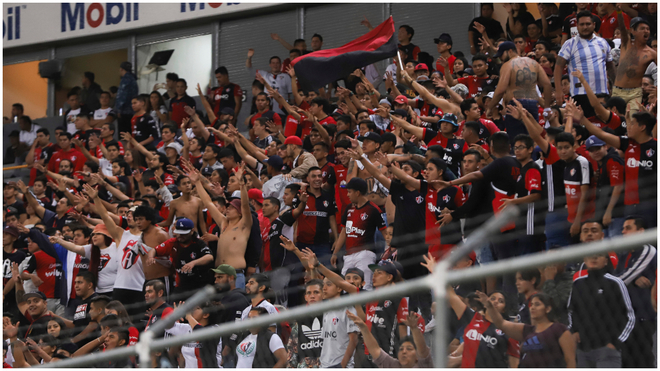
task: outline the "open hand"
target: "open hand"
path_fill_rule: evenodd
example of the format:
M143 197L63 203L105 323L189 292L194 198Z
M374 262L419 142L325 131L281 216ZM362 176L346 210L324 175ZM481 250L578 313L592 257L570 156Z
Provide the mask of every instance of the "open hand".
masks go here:
M280 245L288 251L295 251L297 248L293 242L286 237L284 236L280 236L282 242Z
M254 49L250 48L249 50L248 48L247 56L248 58L252 58L253 57L255 52Z
M420 263L423 267L427 268L427 270L431 273L433 273L436 262L434 257L429 253L424 255L423 254L424 262Z

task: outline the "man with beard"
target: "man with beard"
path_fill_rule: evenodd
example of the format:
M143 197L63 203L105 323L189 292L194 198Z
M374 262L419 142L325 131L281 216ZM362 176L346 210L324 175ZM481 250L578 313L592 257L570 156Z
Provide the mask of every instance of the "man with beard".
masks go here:
M551 83L547 75L539 64L531 58L519 56L515 44L507 41L500 44L498 51L494 58L500 58L505 63L501 66L499 82L492 98L486 108L490 110L504 98L504 102L510 102L515 97L523 106L538 122L538 105L549 108L553 98ZM527 130L522 122L507 115L504 122L506 130L511 141L519 134L527 134ZM541 87L545 93L545 102L539 102L539 95L537 91L537 85ZM558 83L559 93L562 87ZM560 71L557 76L562 76Z
M166 290L164 283L159 280L151 280L145 284L145 300L148 308L145 317L148 316L144 327L144 331L148 330L149 326L173 312L174 309L168 304L166 302L167 297L165 296Z
M618 17L619 29L621 32L621 54L612 93L612 96L620 97L624 99L626 103L631 102L630 113L631 115L639 111L639 103L636 101L642 99L642 89L641 87L642 79L648 66L652 62L657 62L657 51L646 44L650 35L650 27L649 22L640 17L633 18L630 23L630 33L626 30L623 18L622 11L618 8Z
M246 284L245 288L247 295L250 295L250 304L242 311L241 320L247 320L249 312L254 308L260 307L266 309L270 315L278 313L277 309L271 303L266 300L265 296L270 289L270 279L264 274L258 273L252 275ZM268 329L275 333L277 325L273 322Z
M241 319L241 313L251 304L244 290L240 288L236 288L236 270L228 264L220 264L217 268L212 270L215 276L215 285L216 289L221 296L216 300L214 300L214 304L220 308L220 314L219 323L227 323L234 322ZM235 367L236 361L236 354L235 349L240 336L236 333L224 336L221 343L225 346L222 351L223 368L231 368Z

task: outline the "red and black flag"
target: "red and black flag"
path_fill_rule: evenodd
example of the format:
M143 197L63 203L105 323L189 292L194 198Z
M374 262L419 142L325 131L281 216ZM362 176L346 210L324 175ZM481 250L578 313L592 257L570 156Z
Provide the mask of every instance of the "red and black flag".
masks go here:
M393 19L392 16L368 33L338 48L318 51L304 55L295 59L291 62L303 90L308 91L319 89L329 83L345 78L357 69L396 55L397 51L397 42Z

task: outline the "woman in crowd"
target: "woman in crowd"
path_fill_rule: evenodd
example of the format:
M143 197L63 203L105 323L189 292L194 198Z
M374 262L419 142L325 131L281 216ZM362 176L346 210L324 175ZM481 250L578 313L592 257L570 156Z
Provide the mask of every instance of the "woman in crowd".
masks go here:
M63 341L69 338L70 334L64 322L60 318L56 317L52 317L49 321L47 325L47 330L48 334L53 336L57 341Z
M402 339L399 343L397 358L392 357L378 345L376 338L372 335L370 330L366 323L357 316L348 311L347 316L359 327L363 337L364 343L377 366L381 368L433 368L433 364L430 349L427 345L423 335L417 325L419 318L418 313L410 312L405 323L411 329L412 337L408 336Z
M163 98L161 94L157 91L153 91L150 95L147 110L153 118L157 124L161 130L163 125L168 119L168 111Z
M533 270L519 271L516 274L515 280L519 298L518 303L517 321L526 324L531 324L530 314L529 309L531 297L537 293L537 290L541 282L541 277L539 269L531 269Z
M468 61L465 57L457 57L454 62L453 71L454 75L454 79L455 79L462 76L466 69L470 67Z
M549 368L569 367L576 368L576 343L566 325L555 321L552 300L549 296L543 293L533 294L530 300L530 310L531 324L517 323L505 320L486 295L478 291L479 300L486 308L486 312L490 317L494 325L505 333L521 343L519 368L534 368L538 367Z
M236 368L285 368L287 363L287 353L280 337L265 327L263 328L254 328L250 329L248 335L236 346L237 360ZM255 307L248 313L248 318L254 318L263 315L268 315L267 309L260 307Z
M36 224L41 222L43 220L38 216L37 216L32 206L28 204L25 205L25 210L28 216L28 217L23 223L24 227L29 229L33 228Z
M117 273L120 255L116 245L113 241L105 225L99 224L95 226L91 236L91 245L80 246L65 240L63 238L53 237L51 242L58 243L68 250L89 259L90 261L90 271L97 276L97 285L96 292L100 295L106 295L112 298L112 293Z
M503 368L507 367L516 368L519 361L518 342L509 336L497 330L492 325L494 320L491 313L486 311L481 302L475 302L476 311L469 307L455 292L450 286L447 290L447 299L451 308L455 313L464 329L463 336L464 341L458 349L450 355L450 363L458 365L460 360L460 368ZM495 291L486 299L500 316L508 316L508 306L507 299L503 292ZM420 263L432 273L434 269L435 259L429 255L424 255L425 263ZM488 347L481 347L482 339L486 337L493 339Z
M110 315L112 314L117 315L123 327L128 328L129 336L129 345L134 345L138 341L139 332L135 326L133 325L130 317L123 304L116 300L114 300L107 303L105 311L106 315Z

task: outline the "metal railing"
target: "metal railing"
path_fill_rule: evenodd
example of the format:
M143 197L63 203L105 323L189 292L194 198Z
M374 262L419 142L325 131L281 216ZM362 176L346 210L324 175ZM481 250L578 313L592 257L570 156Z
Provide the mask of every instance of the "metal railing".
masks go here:
M214 289L208 287L202 292L195 295L183 306L165 320L161 319L154 327L142 335L137 345L48 364L40 367L80 367L108 360L136 355L140 355L142 368L151 365L150 352L191 342L202 341L257 327L266 327L273 323L278 323L321 314L327 311L380 300L390 297L403 296L428 290L434 290L436 301L436 325L433 345L435 356L436 367L446 367L446 353L445 320L447 311L446 298L446 286L450 284L510 273L530 267L537 267L559 262L572 261L595 254L627 250L657 241L657 228L637 234L617 237L601 241L575 245L542 253L533 254L460 270L450 270L453 263L487 240L496 231L516 216L518 212L516 208L509 208L490 220L472 235L470 239L456 247L448 257L437 264L432 275L355 295L349 295L307 306L301 306L272 315L257 317L249 320L229 323L196 331L180 336L155 339L150 332L162 331L191 308L208 299Z

